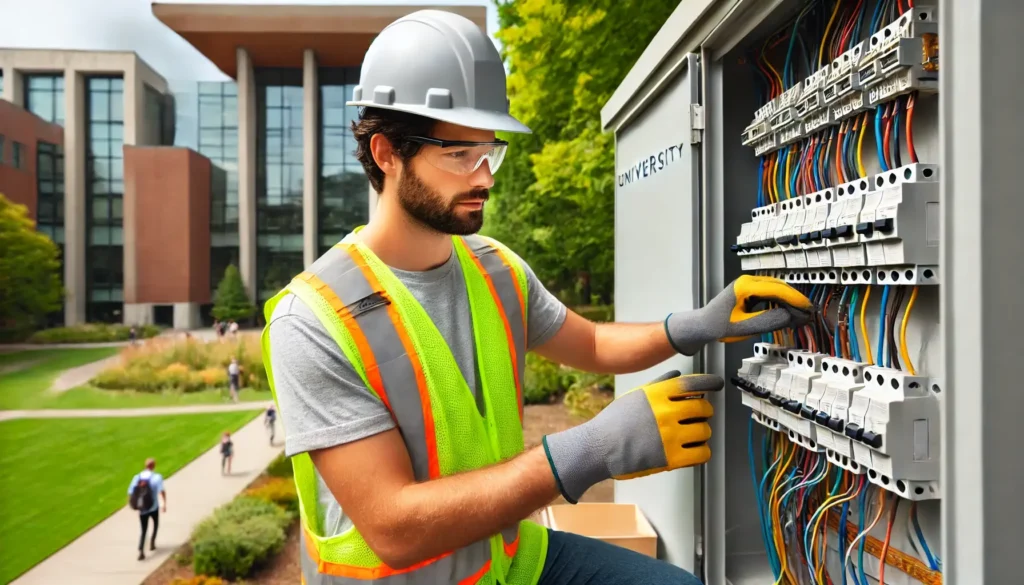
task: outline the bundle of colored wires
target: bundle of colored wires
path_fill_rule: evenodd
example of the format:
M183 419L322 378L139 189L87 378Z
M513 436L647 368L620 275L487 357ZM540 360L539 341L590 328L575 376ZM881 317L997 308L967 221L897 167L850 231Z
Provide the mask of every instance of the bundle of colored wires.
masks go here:
M932 554L920 525L917 512L917 503L915 500L911 505L910 513L908 515L908 526L907 533L912 546L919 551L923 551L923 555L928 563L931 570L936 571L941 570L941 562L939 558Z
M886 535L880 555L879 566L879 584L885 584L884 577L886 564L885 560L891 541L892 531L899 505L901 500L896 494L892 494L891 498L893 502L891 508L887 526Z

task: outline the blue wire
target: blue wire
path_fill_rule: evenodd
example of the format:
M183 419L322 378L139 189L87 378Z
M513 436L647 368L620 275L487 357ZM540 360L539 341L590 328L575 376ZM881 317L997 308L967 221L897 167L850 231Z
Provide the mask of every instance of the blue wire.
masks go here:
M834 342L835 356L842 358L839 329L839 320L837 316L835 328ZM850 287L844 285L843 291L839 305L841 307L845 303Z
M781 563L778 557L778 551L775 549L773 541L771 546L768 550L769 554L769 559L772 565L774 573L777 579L781 571ZM761 495L762 507L764 507L764 500L763 496L765 484L771 472L781 461L781 455L766 471L762 479L759 489L759 495ZM770 516L770 511L768 511L769 523L774 522L774 520Z
M815 186L815 190L819 191L823 189L821 176L820 176L818 163L820 156L820 151L825 141L820 141L816 144L812 166Z
M857 44L865 15L866 13L867 1L861 4L860 14L858 18L857 23L851 36L848 49L852 49Z
M754 421L751 417L748 422L748 446L749 460L753 485L758 500L759 512L759 519L761 527L761 531L766 551L769 549L769 542L763 503L763 498L761 494L758 490L758 485L755 461L754 452L754 443L753 439L754 433Z
M883 172L890 170L885 160L883 140L881 123L883 112L882 106L877 106L874 124L876 143L876 149L880 164Z
M871 24L870 35L875 34L878 30L878 28L881 23L881 6L886 3L880 0L879 0L875 8L872 18Z
M878 347L876 364L880 367L886 367L883 360L885 340L885 313L889 292L889 285L884 285L880 306L880 323L878 339Z
M900 114L899 99L897 99L895 106L895 110L892 128L892 140L894 159L893 157L893 162L896 168L901 167L901 160L899 143L900 129Z
M797 159L796 164L791 175L789 179L789 183L791 192L796 193L797 189L796 183L803 163L803 156L798 156Z
M939 565L936 558L931 552L928 546L922 530L920 526L917 514L917 509L915 506L912 516L912 521L915 532L929 563L930 568L933 570L939 570Z
M835 186L831 184L831 164L830 147L835 137L834 126L829 132L828 140L827 142L828 146L823 151L823 157L824 161L823 168L823 182L828 186Z
M842 584L846 585L847 581L847 573L843 569L845 561L845 553L847 537L847 520L849 505L849 499L842 505L839 529L837 535L839 539L838 552L839 550L839 560L842 576Z
M850 336L851 352L854 360L858 362L862 361L859 348L859 341L857 335L857 329L855 315L859 297L859 288L855 286L851 298L848 315L848 321L850 324Z

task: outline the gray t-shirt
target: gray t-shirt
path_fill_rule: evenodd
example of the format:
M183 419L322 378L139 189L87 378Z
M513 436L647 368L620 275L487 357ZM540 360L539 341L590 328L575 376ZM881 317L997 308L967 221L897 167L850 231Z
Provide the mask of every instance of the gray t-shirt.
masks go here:
M288 293L278 304L269 321L271 362L285 437L285 451L288 456L347 443L392 429L395 425L386 407L371 393L337 344L311 310L296 296ZM424 308L448 344L465 380L479 400L472 324L467 293L458 257L454 252L446 263L434 269L418 272L391 269ZM544 287L525 263L528 280L527 350L547 342L559 329L566 317L566 307ZM339 534L352 526L318 474L320 489L319 514L326 536Z

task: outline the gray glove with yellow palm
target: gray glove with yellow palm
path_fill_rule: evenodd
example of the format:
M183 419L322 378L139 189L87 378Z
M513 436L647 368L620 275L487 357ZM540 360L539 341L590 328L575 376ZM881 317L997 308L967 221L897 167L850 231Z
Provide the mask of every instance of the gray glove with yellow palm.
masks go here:
M665 321L665 329L671 344L681 354L694 355L708 343L716 340L727 342L740 341L756 335L784 329L801 327L810 321L813 315L813 306L810 300L794 288L777 278L743 275L734 281L702 308L695 310L670 314ZM763 302L777 305L766 310L753 311L754 307Z
M713 407L704 397L705 393L722 389L725 383L720 377L706 374L682 375L676 370L645 385L632 390L614 400L591 420L570 429L545 436L542 442L560 491L568 502L575 504L581 495L594 484L610 478L627 479L704 463L711 457L707 442L712 434L707 420L713 415Z

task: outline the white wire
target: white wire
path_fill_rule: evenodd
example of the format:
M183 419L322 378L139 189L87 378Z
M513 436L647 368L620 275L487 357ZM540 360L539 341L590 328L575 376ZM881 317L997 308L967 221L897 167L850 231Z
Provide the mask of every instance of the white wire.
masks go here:
M852 551L861 539L866 537L879 521L884 513L884 507L885 501L884 497L881 497L881 504L883 513L879 513L871 524L864 529L864 531L859 534L847 549L843 569L844 573L848 570L847 568L851 560ZM871 497L869 492L869 496L865 502L865 507L870 508ZM879 487L879 492L882 490Z

